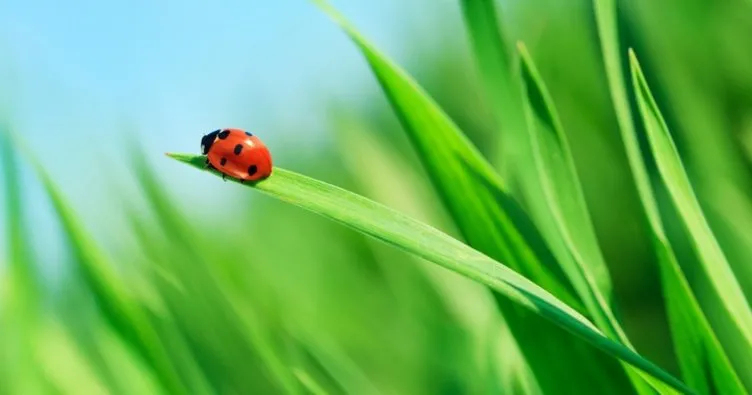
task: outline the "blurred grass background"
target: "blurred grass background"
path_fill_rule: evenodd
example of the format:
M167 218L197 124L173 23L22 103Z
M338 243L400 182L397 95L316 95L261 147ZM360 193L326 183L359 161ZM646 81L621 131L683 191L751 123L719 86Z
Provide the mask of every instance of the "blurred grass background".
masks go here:
M22 135L53 182L46 187L25 157L3 143L2 278L0 285L0 393L295 393L302 382L309 393L411 394L500 393L536 392L517 380L525 369L509 333L499 329L499 315L491 295L479 285L299 209L186 170L163 159L165 150L197 152L201 134L223 126L248 128L270 144L276 164L355 191L448 232L459 235L371 73L345 36L308 2L283 2L278 5L125 2L106 5L80 1L62 6L39 0L4 4L0 45L0 92L3 128ZM704 210L749 300L752 287L750 257L752 125L752 4L743 0L712 1L618 1L622 40L636 50L652 90L669 125ZM638 352L678 377L679 369L670 337L659 274L610 99L591 1L498 1L501 22L510 38L525 41L551 93L569 140L598 239L611 275L620 320ZM471 51L458 0L396 2L339 1L333 3L425 87L485 156L498 160L499 133ZM113 286L92 290L90 267L101 268ZM101 305L100 294L128 295L117 305ZM679 259L692 259L687 245L677 251ZM669 231L680 233L675 221L665 221ZM703 273L686 271L691 283ZM569 361L551 361L553 370Z

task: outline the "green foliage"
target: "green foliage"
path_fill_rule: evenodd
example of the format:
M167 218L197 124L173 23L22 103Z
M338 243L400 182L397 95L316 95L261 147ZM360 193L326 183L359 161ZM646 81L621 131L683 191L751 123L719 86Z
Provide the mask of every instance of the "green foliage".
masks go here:
M610 0L595 0L595 7L605 65L620 129L634 179L651 233L654 249L660 267L665 299L678 359L686 382L701 393L744 393L744 389L735 370L724 351L699 304L676 258L675 252L667 237L640 147L621 65L623 59L619 52L619 38L616 5ZM682 168L681 162L664 120L648 87L634 53L630 50L629 57L631 78L639 109L660 170L664 175L664 182L674 184L674 195L683 187L684 196L680 198L684 204L692 205L694 201L687 177ZM742 318L750 312L743 297L738 294L738 287L722 257L720 262L705 263L706 267L718 265L716 277L725 275L732 288L724 295L742 304L739 311ZM685 212L682 219L690 221L692 215L702 217L696 205L693 213ZM713 245L713 238L706 226L704 237ZM742 355L752 352L743 342L736 344L748 349ZM674 173L670 175L663 173L672 168ZM721 254L717 246L714 251Z
M749 332L752 328L752 312L719 246L702 213L666 125L645 80L634 52L630 52L630 62L634 87L639 107L654 157L662 178L693 241L693 246L700 258L701 265L713 286L713 292L718 299L716 304L723 312L714 312L713 316L721 316L721 333L726 334L735 350L733 355L740 355L739 366L749 366L752 344ZM688 287L664 234L660 219L655 214L655 208L649 208L649 219L655 235L658 252L661 259L665 288L677 346L687 381L694 383L696 388L702 388L705 392L718 391L722 393L743 393L743 387L711 328ZM654 207L654 201L645 201L646 207ZM682 301L678 304L674 295Z
M178 393L184 390L163 347L145 313L113 270L112 264L108 262L103 253L86 233L74 213L44 169L35 162L33 162L44 187L56 211L68 240L74 260L78 264L76 268L94 296L100 312L106 319L114 331L120 334L155 371L156 375L168 392Z
M0 341L0 358L5 363L0 363L0 380L8 383L7 392L35 392L45 389L47 382L34 379L39 373L34 353L39 330L39 321L41 317L41 292L37 274L28 243L28 233L22 218L22 197L16 162L16 156L4 131L0 131L0 150L6 194L5 199L7 218L5 228L7 235L7 255L1 257L9 263L6 282L1 284L0 305L0 327L6 328Z
M368 64L389 106L337 103L332 121L334 147L325 146L310 159L284 157L285 168L304 168L309 177L277 167L269 179L241 188L212 177L194 177L197 188L222 188L226 201L213 206L211 216L185 206L147 162L151 153L134 146L128 152L135 188L115 187L112 215L124 217L123 225L109 224L102 234L91 234L54 177L12 133L0 133L5 238L0 286L0 393L171 394L280 393L284 394L693 393L739 394L752 392L752 322L748 232L752 201L749 173L730 141L745 133L743 98L752 97L752 80L744 47L746 4L710 5L596 0L585 10L538 1L502 10L490 0L458 0L481 87L463 85L465 53L446 47L439 58L421 62L423 75L398 66L325 1L315 1L344 31ZM40 273L50 265L33 243L27 168L33 170L59 224L64 248L60 275L50 280ZM714 62L666 38L686 35L686 29L709 48L720 38L729 45L714 47ZM586 14L599 41L577 38L578 27L562 32L562 21ZM202 155L172 154L174 158L205 171ZM601 184L608 175L631 173L632 179ZM633 216L645 229L631 229L618 219ZM631 46L648 58L641 68ZM540 20L552 27L537 31ZM587 152L598 145L606 152Z

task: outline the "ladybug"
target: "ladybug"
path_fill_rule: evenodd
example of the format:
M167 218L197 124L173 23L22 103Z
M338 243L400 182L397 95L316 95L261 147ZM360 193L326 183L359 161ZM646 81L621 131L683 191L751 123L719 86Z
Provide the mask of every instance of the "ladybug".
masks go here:
M248 181L257 181L267 178L272 173L272 162L270 152L261 140L252 134L240 129L229 128L214 130L201 138L201 153L207 156L206 166L222 173L223 180L228 176L243 182Z

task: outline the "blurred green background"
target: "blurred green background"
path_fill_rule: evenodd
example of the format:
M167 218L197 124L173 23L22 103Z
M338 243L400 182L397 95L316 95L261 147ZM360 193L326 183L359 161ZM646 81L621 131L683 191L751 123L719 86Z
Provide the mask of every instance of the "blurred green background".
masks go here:
M51 198L25 155L10 147L2 151L0 326L0 393L155 393L180 391L165 384L179 382L192 393L284 393L295 382L306 383L309 392L413 394L494 393L492 378L523 368L508 334L498 332L499 317L491 295L479 285L312 214L211 177L203 176L163 157L164 151L198 152L200 136L219 127L240 127L256 133L270 146L276 165L355 191L453 234L458 235L370 70L346 36L309 2L91 1L10 0L0 10L0 123L23 139L62 194ZM752 172L752 4L748 1L619 1L622 39L636 50L712 226L743 286L751 284ZM551 93L569 139L594 225L611 274L619 317L639 353L679 376L669 333L659 276L609 96L591 1L509 1L496 2L508 36L526 43ZM499 136L471 51L458 0L350 1L332 1L368 37L418 80L486 156L497 162ZM161 345L179 377L165 380L159 369L145 363L127 339L136 336L117 320L130 314L102 307L96 295L122 291L144 312L138 319ZM112 271L110 289L93 289L81 261L97 262ZM55 202L70 204L69 219Z

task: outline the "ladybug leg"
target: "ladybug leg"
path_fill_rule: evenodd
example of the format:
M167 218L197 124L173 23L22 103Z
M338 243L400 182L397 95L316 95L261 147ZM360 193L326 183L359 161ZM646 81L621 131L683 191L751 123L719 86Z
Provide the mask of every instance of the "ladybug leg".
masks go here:
M223 173L222 176L222 180L225 181L226 181L226 174Z

